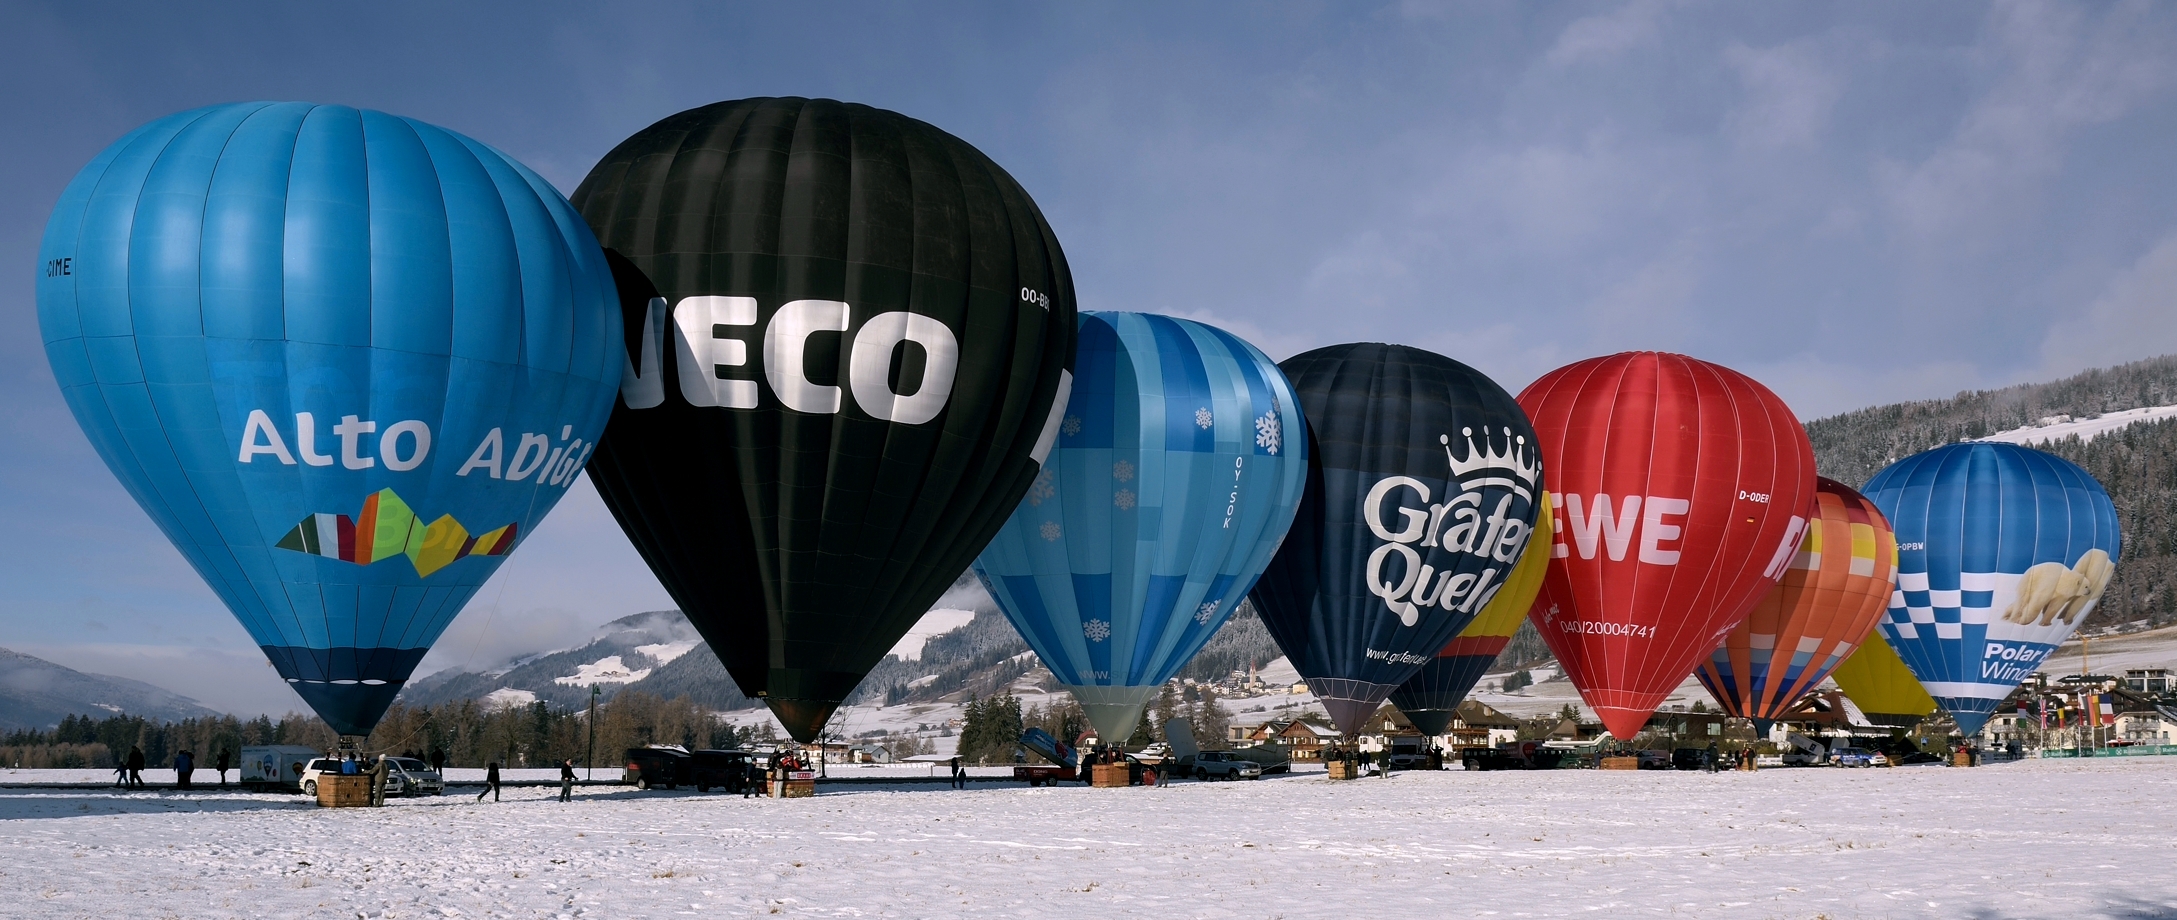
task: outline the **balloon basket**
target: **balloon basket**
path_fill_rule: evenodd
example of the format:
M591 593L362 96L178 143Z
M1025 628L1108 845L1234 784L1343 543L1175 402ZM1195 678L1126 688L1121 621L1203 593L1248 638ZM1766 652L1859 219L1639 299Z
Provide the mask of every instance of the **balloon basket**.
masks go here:
M1091 766L1090 785L1096 788L1123 788L1131 785L1131 778L1127 764L1096 764Z
M1361 774L1361 769L1358 765L1342 760L1335 760L1328 763L1328 777L1333 780L1350 780L1359 778Z
M1599 759L1597 768L1601 770L1622 770L1637 771L1639 767L1639 757L1626 755L1624 756L1606 756Z
M774 798L796 798L813 797L815 793L815 781L813 771L795 771L783 779L770 781L770 795Z
M321 807L341 808L346 807L371 807L372 776L367 775L325 774L317 779L317 804Z

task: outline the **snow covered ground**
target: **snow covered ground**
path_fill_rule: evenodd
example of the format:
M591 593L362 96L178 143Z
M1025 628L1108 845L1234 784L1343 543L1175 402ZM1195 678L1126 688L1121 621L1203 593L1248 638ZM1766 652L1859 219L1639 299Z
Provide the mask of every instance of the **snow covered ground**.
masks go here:
M2177 406L2163 406L2109 412L2093 418L2074 419L2069 416L2053 416L2037 424L1992 434L1982 440L2031 445L2058 440L2075 435L2083 441L2090 441L2098 435L2119 430L2132 424L2159 421L2177 416Z
M496 805L452 795L374 810L318 810L296 796L0 790L0 880L7 917L510 917L659 918L685 916L929 917L934 916L1263 917L1664 915L1686 917L2161 917L2177 914L2169 804L2177 800L2177 759L2033 761L1974 769L1770 770L1752 774L1634 773L1414 773L1335 784L1317 774L1242 783L1183 783L1161 789L840 787L803 801L594 788L561 805L549 789L513 789Z

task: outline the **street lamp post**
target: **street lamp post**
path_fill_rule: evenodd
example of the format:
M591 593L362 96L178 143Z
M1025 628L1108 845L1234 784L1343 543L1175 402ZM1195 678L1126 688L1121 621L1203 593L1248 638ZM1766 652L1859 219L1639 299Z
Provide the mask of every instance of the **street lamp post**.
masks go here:
M599 684L592 684L592 691L590 695L589 713L587 718L588 728L588 752L586 756L585 782L594 780L594 760L596 725L596 708L600 690Z

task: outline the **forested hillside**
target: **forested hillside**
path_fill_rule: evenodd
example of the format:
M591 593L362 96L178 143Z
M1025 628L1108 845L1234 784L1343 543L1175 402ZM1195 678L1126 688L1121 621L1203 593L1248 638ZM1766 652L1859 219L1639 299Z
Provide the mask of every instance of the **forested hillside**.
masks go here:
M1879 406L1807 423L1821 474L1857 487L1894 460L1947 443L1978 438L2064 416L2083 419L2125 409L2177 405L2177 356L2164 356L2082 374L2054 382L1962 393L1953 398ZM2177 570L2177 436L2177 421L2138 423L2084 442L2075 437L2036 446L2082 465L2106 487L2118 509L2124 556L2101 604L2087 621L2087 629L2134 629L2177 622L2177 593L2169 589Z

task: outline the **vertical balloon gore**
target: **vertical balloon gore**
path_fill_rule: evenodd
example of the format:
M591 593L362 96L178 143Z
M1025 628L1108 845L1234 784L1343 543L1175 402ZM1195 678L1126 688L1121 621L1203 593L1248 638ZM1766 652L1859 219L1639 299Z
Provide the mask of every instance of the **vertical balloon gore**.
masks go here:
M1291 523L1306 473L1305 429L1297 399L1282 372L1258 349L1216 327L1172 317L1127 313L1082 313L1080 317L1074 386L1048 462L1006 524L976 562L979 578L1044 664L1080 702L1101 739L1118 743L1132 734L1147 701L1214 636L1254 585Z
M1758 382L1727 368L1679 355L1640 351L1590 359L1545 374L1519 396L1538 432L1557 515L1552 563L1530 617L1581 694L1616 739L1632 739L1665 698L1778 581L1801 540L1814 490L1814 459L1805 431L1781 399Z
M567 202L540 177L483 144L420 121L339 106L263 102L215 106L163 118L117 141L82 170L56 205L40 248L39 317L48 356L68 404L101 458L254 638L288 684L341 735L367 734L446 625L583 470L619 385L622 344L609 272L594 239Z
M2103 487L2080 467L2052 454L2005 443L1973 442L1945 446L1903 459L1877 473L1865 486L1865 494L1895 525L1899 549L1897 589L1879 625L1890 646L1965 735L1975 734L2002 700L2076 630L2098 603L2120 556L2121 541L2115 507Z
M1307 420L1309 439L1308 479L1293 527L1251 596L1271 633L1343 733L1355 734L1390 694L1432 658L1498 596L1533 535L1544 482L1533 430L1511 395L1479 372L1441 355L1403 346L1370 343L1333 346L1295 356L1280 365L1294 386Z
M960 139L898 113L826 100L776 98L717 103L670 116L623 141L593 169L574 195L578 209L613 255L626 337L621 392L591 474L618 523L745 694L765 700L793 738L810 742L865 675L974 559L1030 487L1054 438L1069 384L1075 325L1073 285L1057 239L1026 192L999 167Z

